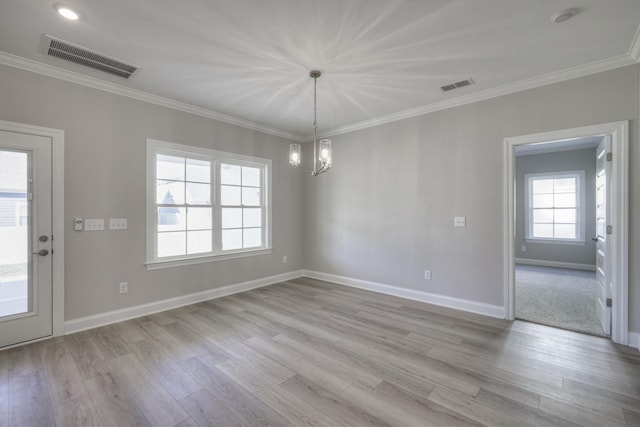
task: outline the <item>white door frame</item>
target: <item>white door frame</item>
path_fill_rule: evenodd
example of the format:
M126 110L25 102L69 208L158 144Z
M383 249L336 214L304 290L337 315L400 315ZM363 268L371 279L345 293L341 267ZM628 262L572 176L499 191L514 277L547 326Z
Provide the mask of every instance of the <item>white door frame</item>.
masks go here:
M64 223L64 131L60 130L0 120L0 130L10 132L47 137L51 138L52 146L52 243L53 254L52 259L52 328L53 336L64 335L64 235L65 230Z
M511 137L504 139L504 233L503 249L504 253L504 292L505 318L513 321L515 317L515 171L515 148L520 145L562 140L597 135L611 135L613 161L612 166L611 186L612 218L608 221L613 227L611 250L611 271L613 285L612 330L612 341L628 346L629 333L628 328L628 193L628 120L610 123Z

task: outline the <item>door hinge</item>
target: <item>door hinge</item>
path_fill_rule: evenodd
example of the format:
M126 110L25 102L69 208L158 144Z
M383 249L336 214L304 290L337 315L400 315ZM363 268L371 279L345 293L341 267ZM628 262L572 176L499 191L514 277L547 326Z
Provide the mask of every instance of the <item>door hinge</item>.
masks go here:
M613 152L608 152L606 156L606 160L608 161L612 161L613 158L612 153Z
M611 235L613 233L613 229L612 225L607 225L606 229L606 233L609 235Z
M607 298L606 301L606 306L609 308L613 307L612 306L612 298Z

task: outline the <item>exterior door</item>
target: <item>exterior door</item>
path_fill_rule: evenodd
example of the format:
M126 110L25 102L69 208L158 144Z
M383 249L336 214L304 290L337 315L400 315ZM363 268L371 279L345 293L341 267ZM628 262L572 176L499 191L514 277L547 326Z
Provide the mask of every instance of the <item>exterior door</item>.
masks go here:
M610 301L612 293L612 284L610 280L611 275L609 268L610 263L608 257L608 224L607 219L611 217L611 204L609 201L611 193L610 176L610 166L611 162L607 160L607 155L611 150L610 136L606 135L603 140L597 148L596 165L596 235L594 239L596 242L596 279L597 283L596 300L596 311L604 332L608 335L611 335L611 306L606 302Z
M52 138L0 130L0 348L35 339L52 335L52 179L51 170Z

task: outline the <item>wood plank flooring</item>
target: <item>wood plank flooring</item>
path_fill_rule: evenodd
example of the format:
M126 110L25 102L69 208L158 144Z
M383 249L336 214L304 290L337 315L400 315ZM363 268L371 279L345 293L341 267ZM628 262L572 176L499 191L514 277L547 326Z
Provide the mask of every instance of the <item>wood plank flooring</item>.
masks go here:
M640 425L640 352L604 339L517 321L513 323L309 279L297 280L0 352L0 427L13 426L380 426L541 425L574 426Z

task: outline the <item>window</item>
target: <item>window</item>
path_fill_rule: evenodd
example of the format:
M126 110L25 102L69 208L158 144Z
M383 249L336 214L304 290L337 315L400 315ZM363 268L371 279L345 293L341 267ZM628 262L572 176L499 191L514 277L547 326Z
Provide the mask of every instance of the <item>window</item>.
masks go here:
M525 210L526 238L532 240L542 240L562 242L584 242L584 171L564 172L540 174L531 174L525 175Z
M262 159L147 139L147 268L204 262L216 259L265 253L270 251L269 202L270 160Z

